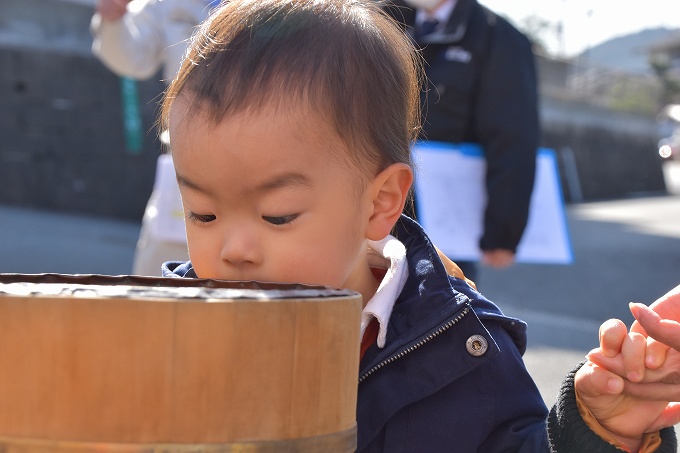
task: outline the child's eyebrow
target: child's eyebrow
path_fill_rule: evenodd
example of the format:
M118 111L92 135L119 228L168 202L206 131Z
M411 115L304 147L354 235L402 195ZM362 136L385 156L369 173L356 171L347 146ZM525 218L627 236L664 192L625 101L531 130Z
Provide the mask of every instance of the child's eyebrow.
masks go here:
M178 185L183 186L196 191L206 194L210 195L209 191L203 188L199 185L183 177L178 173L176 173L176 177L178 184Z
M278 175L256 186L254 190L256 192L267 192L281 188L294 186L307 187L311 185L310 178L303 174L292 172ZM197 183L191 181L177 173L176 174L177 181L179 185L199 192L210 195L210 191L202 187Z
M269 180L264 182L256 187L255 191L270 191L281 188L293 186L310 186L310 179L304 174L292 172L293 173L285 173L274 177Z

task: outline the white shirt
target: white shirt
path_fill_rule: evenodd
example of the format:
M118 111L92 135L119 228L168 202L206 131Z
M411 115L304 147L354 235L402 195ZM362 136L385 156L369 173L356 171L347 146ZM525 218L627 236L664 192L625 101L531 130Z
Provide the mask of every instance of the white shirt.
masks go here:
M378 347L384 348L389 320L396 300L403 288L408 277L408 268L406 258L406 250L404 244L393 236L389 235L381 241L369 241L369 251L368 258L370 267L386 269L386 273L375 294L367 303L362 311L361 326L361 339L373 318L377 319L379 323L379 330L377 340Z
M446 25L457 3L457 0L448 0L438 7L434 12L430 13L422 9L417 9L416 12L415 25L416 29L420 27L423 22L428 19L436 19L439 23L437 29L438 30Z

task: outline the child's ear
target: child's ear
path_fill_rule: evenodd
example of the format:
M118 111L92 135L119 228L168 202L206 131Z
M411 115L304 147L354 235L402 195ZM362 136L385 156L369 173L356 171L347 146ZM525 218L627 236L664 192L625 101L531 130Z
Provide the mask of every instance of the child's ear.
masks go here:
M413 180L413 171L407 164L397 163L391 165L377 175L371 185L373 211L369 221L366 237L370 240L381 240L388 235L399 218L404 208Z

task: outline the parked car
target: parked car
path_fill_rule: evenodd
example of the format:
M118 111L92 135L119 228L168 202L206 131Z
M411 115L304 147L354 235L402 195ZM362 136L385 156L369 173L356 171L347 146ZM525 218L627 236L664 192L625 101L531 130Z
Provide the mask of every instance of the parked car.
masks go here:
M658 116L659 127L663 137L658 141L658 151L660 156L665 159L676 160L680 161L680 104L668 104Z

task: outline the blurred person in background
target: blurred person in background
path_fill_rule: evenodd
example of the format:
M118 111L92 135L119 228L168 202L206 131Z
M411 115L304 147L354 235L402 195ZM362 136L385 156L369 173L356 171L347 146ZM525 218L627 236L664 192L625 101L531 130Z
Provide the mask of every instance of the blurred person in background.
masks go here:
M428 82L422 94L423 120L422 140L454 143L477 143L483 148L487 166L485 185L487 194L482 237L479 241L483 263L495 268L504 268L514 263L516 250L528 220L529 204L535 176L535 159L540 137L537 84L534 58L531 42L508 22L474 0L395 0L389 12L398 21L402 23L422 52ZM470 279L478 281L476 263L455 260Z
M208 17L211 10L219 4L218 0L97 0L90 27L93 38L92 52L106 67L119 76L142 80L151 79L162 67L164 83L170 83L179 70L188 42L196 26ZM181 203L170 156L161 154L158 163L154 188L146 207L132 269L132 274L156 276L160 275L162 263L171 260L187 260L188 256Z

